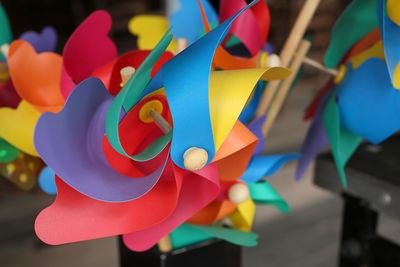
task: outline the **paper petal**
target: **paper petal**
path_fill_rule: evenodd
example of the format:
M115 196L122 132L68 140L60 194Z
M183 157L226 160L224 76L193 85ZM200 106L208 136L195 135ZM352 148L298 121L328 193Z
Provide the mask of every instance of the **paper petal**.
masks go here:
M325 94L327 94L333 83L333 81L331 78L319 91L312 101L308 106L303 117L303 120L308 120L314 117L318 108L320 105L321 101L323 98Z
M33 156L38 156L33 143L34 130L36 123L40 117L40 113L38 111L25 101L21 101L17 109L13 109L6 107L0 108L0 124L3 127L0 127L0 137L4 138L8 142L20 150Z
M383 44L386 62L390 77L393 85L396 89L400 89L400 53L398 49L398 45L400 41L400 26L391 20L386 14L386 10L385 1L379 0L378 3L378 10L377 10Z
M252 119L258 106L261 96L263 88L264 83L263 81L259 81L256 87L252 98L251 99L244 108L238 118L243 124L248 124Z
M358 135L375 144L381 142L399 130L400 121L400 117L397 112L400 99L400 92L392 87L389 74L383 60L376 58L371 58L355 70L348 70L346 76L342 82L338 90L338 103L341 125L348 130L357 135Z
M210 115L214 140L216 150L218 150L238 118L250 95L259 80L277 80L285 78L290 75L291 72L287 69L279 67L273 67L275 68L253 69L234 70L224 71L215 71L211 72L209 84L209 97Z
M12 35L10 25L9 26L9 21L6 13L1 3L0 4L0 46L4 44L8 44L11 43L12 39ZM1 52L0 54L0 60L3 60L4 58L3 54Z
M62 64L60 82L60 89L63 96L65 100L67 99L69 95L76 86L75 82L73 81L67 72L64 64Z
M369 48L374 44L381 40L381 34L379 28L376 28L364 36L351 48L345 58L350 58L364 51Z
M387 11L388 15L392 21L396 23L396 24L400 26L400 4L398 1L394 0L387 0Z
M104 10L94 11L84 22L83 21L70 37L65 46L63 53L64 64L67 72L73 80L79 83L86 78L97 68L107 63L117 57L117 50L115 44L108 36L112 23L111 16Z
M229 31L231 33L241 40L252 56L256 55L262 48L265 42L264 36L262 36L257 20L251 8L241 15L238 19L233 22L232 26ZM224 21L246 6L246 1L242 0L221 0L220 7L220 22ZM269 12L267 14L269 17Z
M253 223L256 208L255 204L251 198L249 197L246 201L238 205L237 208L233 213L229 215L229 219L232 221L233 225L234 228L239 230L246 231L250 231Z
M237 121L232 130L216 154L216 155L213 161L217 163L219 172L220 180L225 181L230 181L237 180L245 171L249 163L251 157L258 141L257 137L250 131L241 123Z
M140 198L126 202L118 203L103 202L88 197L82 194L70 187L60 179L56 178L56 182L58 193L55 202L50 206L42 211L36 219L35 226L35 230L37 235L43 242L54 245L86 240L99 238L123 234L147 228L163 221L173 212L177 204L183 176L183 175L173 175L172 165L170 161L158 183L150 192ZM147 237L141 242L146 242Z
M125 245L132 250L137 251L143 251L149 249L159 241L163 237L207 205L216 197L219 191L218 175L215 164L210 164L197 172L186 172L179 197L178 204L172 214L165 220L147 229L140 231L124 235L123 238Z
M295 177L297 181L302 177L310 163L311 163L322 149L329 143L322 120L322 115L325 108L327 102L331 96L336 90L336 87L331 87L328 88L326 93L322 96L312 122L307 132L306 137L302 145L301 150L301 156L298 162Z
M188 223L203 225L210 225L232 213L236 209L237 205L229 200L219 200L217 199L212 201L212 202L192 216L190 219L186 220L187 224ZM220 184L222 185L225 183L223 182Z
M37 54L32 46L24 40L17 40L11 43L9 52L8 65L15 89L22 98L34 106L41 112L49 111L54 112L58 112L64 104L64 99L60 90L60 83L62 60L61 56L52 52L48 52Z
M10 79L4 83L0 83L0 107L6 107L17 108L17 107L21 100L20 96L17 94L12 83L12 79ZM0 68L2 67L1 64L2 64L0 61ZM5 64L7 63L2 63Z
M266 119L266 115L263 115L257 118L248 125L248 128L258 139L259 140L255 149L253 153L253 156L257 156L261 154L264 148L265 144L265 138L262 131L262 127Z
M258 55L256 55L250 58L246 57L241 57L230 54L224 47L220 46L216 49L215 55L213 61L213 65L217 68L225 70L243 69L252 68L257 68L259 65L259 59Z
M215 237L226 241L240 246L248 246L246 247L256 246L257 244L258 235L252 232L243 231L232 229L222 227L212 226L200 226L194 225L194 227L201 229L207 233L212 235Z
M120 174L109 165L102 151L102 141L105 130L105 116L112 97L98 78L88 78L78 85L68 99L62 111L58 114L46 113L41 116L36 126L34 140L36 148L41 157L52 170L70 186L81 193L98 200L114 202L120 202L132 200L140 197L147 193L157 182L167 161L153 173L140 179L132 179Z
M264 177L269 176L275 173L287 162L291 160L298 159L300 156L300 154L293 153L295 154L270 155L259 156L253 157L248 166L245 172L240 180L244 181L248 183L254 183Z
M201 242L210 239L214 238L214 236L208 233L197 228L193 228L191 224L184 223L176 228L176 229L169 234L170 238L173 249L176 249L188 246L189 245Z
M39 175L38 182L40 187L44 192L48 194L53 195L57 194L57 190L55 180L55 173L50 168L46 166L47 167L43 168Z
M366 49L358 54L348 59L348 60L352 65L353 69L357 68L367 60L373 57L379 58L383 60L385 60L385 58L382 41L378 41L370 47Z
M173 34L175 38L184 38L188 40L188 44L190 45L198 39L199 35L203 28L203 25L199 8L197 1L193 0L180 0L180 9L171 15L169 19L170 26L172 29ZM211 4L206 0L201 0L207 16L209 22L214 23L218 22L218 16L215 11Z
M362 138L356 135L342 127L341 127L338 107L336 101L336 94L333 94L328 101L323 114L323 122L329 141L336 164L342 183L342 185L346 188L347 184L345 172L344 171L344 167L348 160L362 141Z
M170 234L171 242L174 249L180 248L185 246L203 241L209 239L213 238L217 238L225 240L241 246L255 246L257 242L258 235L254 233L236 230L227 228L212 226L202 226L191 224L182 224Z
M290 208L286 201L282 198L278 192L267 182L267 181L263 180L262 181L255 183L249 183L248 185L251 197L256 204L270 205L274 205L275 206L281 211L285 213L286 213L290 212Z
M130 20L128 26L129 31L134 35L138 35L137 46L139 49L144 50L153 49L162 38L164 34L168 31L169 25L168 19L162 16L152 15L137 15ZM172 51L176 51L178 47L174 39L168 47L167 50Z
M214 56L212 63L215 68L226 70L241 69L248 68L256 68L258 64L258 55L251 57L242 57L230 54L222 45L217 47ZM211 31L212 25L210 25L203 7L200 1L199 4L200 9L205 30L205 34ZM240 40L233 35L224 45L228 47L230 40L233 40L240 45ZM249 51L245 51L247 56L248 52Z
M149 50L144 51L142 50L133 50L122 55L116 60L112 67L109 83L107 87L109 91L112 95L116 95L120 92L121 88L121 77L120 70L127 66L135 67L133 68L138 69L139 67L149 55L151 51ZM153 78L158 71L159 71L163 64L172 58L173 54L169 52L164 52L156 62L151 70L151 78Z
M18 38L26 41L32 45L36 51L36 53L49 52L54 52L57 44L57 34L54 28L50 26L46 26L48 27L43 28L41 32L39 33L38 33L34 31L28 31L23 33L23 34Z
M331 32L331 41L325 56L324 64L329 68L335 68L349 49L365 35L378 26L378 23L376 13L377 0L353 0L341 15L335 24Z
M261 43L262 45L260 49L262 49L266 52L265 47L270 28L270 12L268 6L267 1L258 1L251 9L256 18L261 35ZM273 53L273 48L272 50L267 48L267 52L269 53Z

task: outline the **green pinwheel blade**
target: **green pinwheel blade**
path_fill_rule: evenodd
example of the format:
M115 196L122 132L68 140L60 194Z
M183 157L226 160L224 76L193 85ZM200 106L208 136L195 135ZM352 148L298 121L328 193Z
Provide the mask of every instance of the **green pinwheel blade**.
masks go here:
M347 186L346 176L344 171L344 167L351 156L355 152L356 148L361 144L362 138L341 127L340 122L339 111L338 106L336 102L336 94L333 94L327 103L327 104L323 113L323 124L327 134L331 148L334 159L342 182L343 187L346 188Z
M4 44L10 44L12 40L12 34L8 18L6 13L0 1L0 46ZM4 60L5 59L3 55L0 52L0 60Z
M377 10L377 0L353 0L341 15L333 27L331 33L331 41L325 56L324 63L329 68L335 68L349 49L365 35L378 27L378 22L376 8Z

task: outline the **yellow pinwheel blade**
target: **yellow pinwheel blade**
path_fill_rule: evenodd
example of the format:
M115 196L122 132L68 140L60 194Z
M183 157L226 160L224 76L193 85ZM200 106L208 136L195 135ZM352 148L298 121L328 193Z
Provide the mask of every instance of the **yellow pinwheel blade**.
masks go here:
M34 129L37 121L40 117L41 113L35 109L32 105L23 100L16 109L6 107L0 108L0 136L4 139L11 144L24 152L33 156L38 156L38 155L34 147L33 140Z

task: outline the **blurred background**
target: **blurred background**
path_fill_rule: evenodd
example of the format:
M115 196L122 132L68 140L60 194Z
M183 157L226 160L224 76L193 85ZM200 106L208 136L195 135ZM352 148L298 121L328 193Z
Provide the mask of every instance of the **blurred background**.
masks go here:
M297 163L293 162L288 164L278 173L268 180L288 202L292 209L291 214L282 214L271 206L261 206L257 207L254 231L260 235L258 247L244 249L243 266L325 266L337 266L342 205L341 199L312 185L313 167L309 169L305 178L297 183L294 179L294 171ZM38 189L28 192L22 191L5 179L0 179L0 266L97 266L118 266L117 238L108 238L59 246L48 246L38 240L34 233L34 220L39 211L51 203L55 197L46 195ZM23 0L1 0L9 17L14 36L18 36L23 32L29 30L39 31L49 24L57 30L59 38L57 52L61 53L63 46L74 29L94 10L105 9L110 13L113 19L113 27L110 35L117 45L120 54L135 48L136 38L128 32L127 24L130 18L138 14L165 14L165 2L158 0ZM304 110L329 77L315 69L305 66L303 76L290 95L266 143L265 153L269 154L295 152L299 151L309 123L302 120ZM313 45L309 57L321 62L329 42L331 27L350 0L322 0L307 32L311 36ZM280 50L290 30L303 2L296 0L268 0L271 13L271 28L268 41ZM394 231L384 219L380 227L390 235ZM211 0L212 4L218 9L218 0Z

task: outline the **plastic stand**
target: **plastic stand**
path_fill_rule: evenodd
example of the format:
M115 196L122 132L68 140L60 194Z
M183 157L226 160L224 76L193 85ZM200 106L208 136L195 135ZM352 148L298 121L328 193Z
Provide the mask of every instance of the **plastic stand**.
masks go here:
M343 190L332 156L328 153L317 158L314 183L318 186L342 196L344 203L339 261L341 267L369 267L400 266L400 246L380 236L377 232L378 216L382 214L400 221L400 136L395 136L379 145L362 144L352 157L345 169L349 186Z
M168 253L161 253L156 246L149 250L144 252L134 252L128 249L123 243L121 237L119 238L120 260L120 267L134 267L138 266L143 267L210 267L241 267L241 247L218 239L213 239L198 243L182 248L174 250Z

